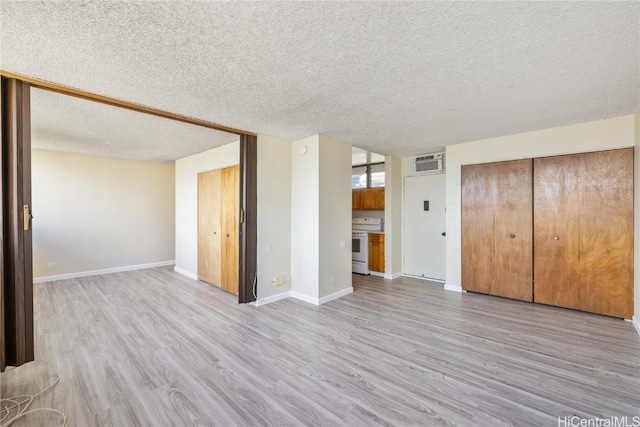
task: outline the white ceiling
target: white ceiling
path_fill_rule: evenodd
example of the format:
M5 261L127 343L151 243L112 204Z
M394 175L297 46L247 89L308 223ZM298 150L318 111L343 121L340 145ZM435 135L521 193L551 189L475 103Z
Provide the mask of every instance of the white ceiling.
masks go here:
M262 134L294 139L322 133L381 154L410 155L433 151L455 143L629 114L640 105L640 2L190 2L1 2L0 7L0 69ZM34 136L70 146L91 136L90 124L100 120L102 142L118 139L119 155L148 153L153 160L160 151L170 158L183 155L174 148L185 145L197 150L204 139L210 147L229 142L217 134L208 139L204 132L186 130L185 125L173 121L161 130L148 123L152 136L109 134L143 121L137 116L128 119L117 113L91 120L78 107L38 95L35 103ZM61 120L57 115L68 109L75 114Z
M156 162L168 162L205 151L213 147L239 140L237 135L179 122L86 100L37 89L32 89L31 95L32 107L32 146L38 149Z

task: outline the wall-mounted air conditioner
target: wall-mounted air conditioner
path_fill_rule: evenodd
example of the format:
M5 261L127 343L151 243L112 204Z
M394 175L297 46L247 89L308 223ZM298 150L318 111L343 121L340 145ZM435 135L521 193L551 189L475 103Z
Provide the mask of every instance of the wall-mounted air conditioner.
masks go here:
M417 156L409 158L409 175L411 176L429 174L442 173L444 170L444 153L432 153L434 154L429 154Z

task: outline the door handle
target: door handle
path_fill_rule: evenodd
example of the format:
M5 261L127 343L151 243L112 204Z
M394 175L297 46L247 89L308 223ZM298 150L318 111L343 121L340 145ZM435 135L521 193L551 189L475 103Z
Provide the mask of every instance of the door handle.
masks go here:
M30 211L29 205L24 205L23 208L23 229L27 232L30 228L30 223L33 216Z
M512 238L512 239L516 237L516 235L512 233L511 235L510 233L510 238Z
M446 236L446 232L442 232L441 234L442 236Z

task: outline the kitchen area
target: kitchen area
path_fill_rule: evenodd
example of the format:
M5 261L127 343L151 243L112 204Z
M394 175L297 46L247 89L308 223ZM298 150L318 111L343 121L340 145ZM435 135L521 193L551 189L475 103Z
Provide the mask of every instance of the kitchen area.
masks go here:
M352 272L358 274L384 276L385 270L385 241L384 237L385 177L384 156L359 149L354 147L352 157Z

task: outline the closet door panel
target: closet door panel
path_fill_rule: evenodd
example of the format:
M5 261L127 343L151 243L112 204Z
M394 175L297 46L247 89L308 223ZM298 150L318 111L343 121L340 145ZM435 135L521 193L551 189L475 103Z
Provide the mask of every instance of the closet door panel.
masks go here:
M495 277L493 289L493 294L529 302L533 300L532 283L533 272L532 227L532 159L521 160L496 163L494 167L496 180L495 215Z
M584 154L579 156L580 164L581 203L580 210L580 268L583 290L578 301L571 301L577 309L630 319L633 314L633 149L626 149Z
M535 256L534 287L535 301L548 304L618 317L631 318L633 302L633 149L624 149L539 159L535 160L534 194Z
M198 279L220 287L222 280L221 267L220 263L222 247L221 232L221 170L212 171L198 174Z
M462 166L462 287L467 290L527 301L532 301L532 159L485 164Z
M222 199L223 203L222 216L223 231L222 256L222 288L227 291L237 295L238 291L239 269L239 166L233 166L222 170Z
M534 159L534 302L560 306L581 292L579 266L579 242L580 230L579 217L575 214L580 208L578 172L574 155Z
M496 186L494 174L494 168L492 164L480 164L476 165L463 165L461 171L462 193L462 286L464 290L492 294L495 274L495 258L494 211L496 192Z

